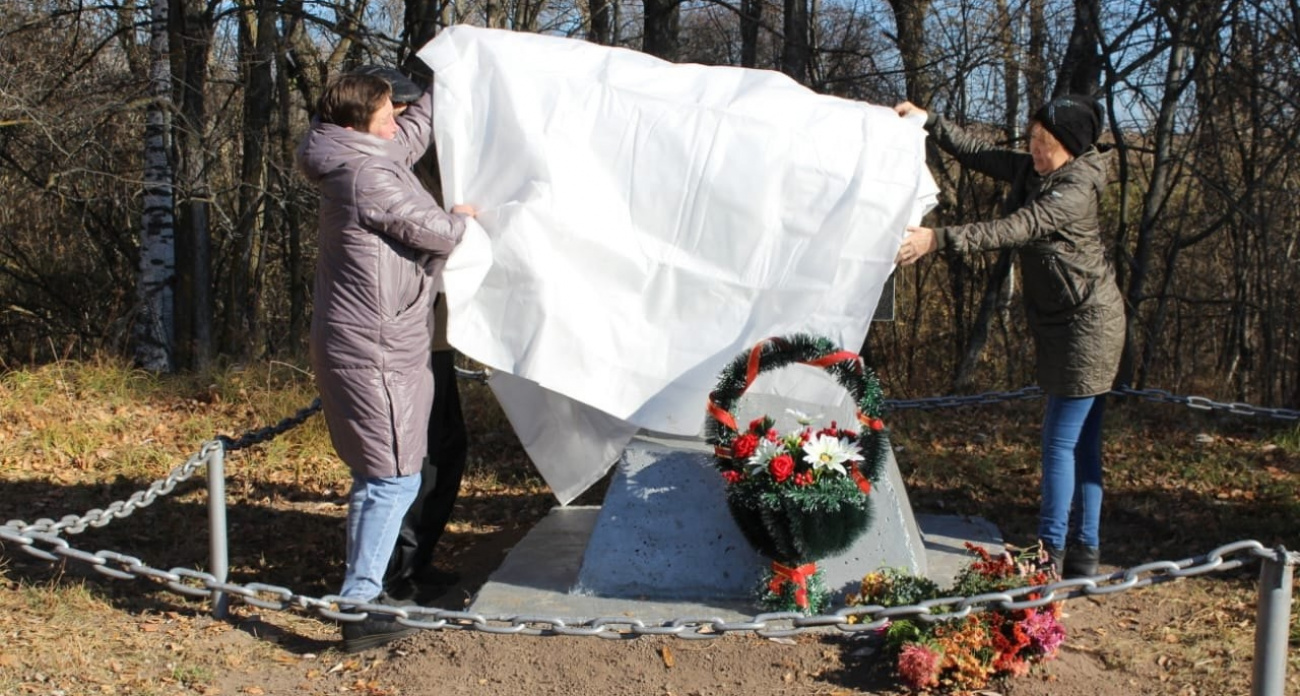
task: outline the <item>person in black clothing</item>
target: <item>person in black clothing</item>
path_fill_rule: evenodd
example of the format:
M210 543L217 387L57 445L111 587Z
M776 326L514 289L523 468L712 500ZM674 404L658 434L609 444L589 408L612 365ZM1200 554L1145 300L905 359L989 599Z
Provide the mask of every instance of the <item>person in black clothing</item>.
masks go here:
M460 401L454 363L455 352L446 341L446 297L440 292L435 299L432 361L435 384L435 393L429 428L429 453L423 468L420 489L404 520L385 578L386 590L390 596L424 602L435 598L459 581L459 574L432 566L436 547L446 528L458 496L467 458L468 436Z

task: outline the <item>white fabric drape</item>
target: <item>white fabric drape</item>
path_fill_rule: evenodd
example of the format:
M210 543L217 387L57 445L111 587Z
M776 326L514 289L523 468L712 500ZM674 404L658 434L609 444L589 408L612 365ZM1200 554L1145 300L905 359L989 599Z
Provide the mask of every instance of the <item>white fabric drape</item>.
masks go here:
M688 436L701 431L706 396L724 363L762 338L802 331L824 335L853 351L861 345L907 224L917 224L938 193L924 162L924 131L882 107L815 94L778 72L671 64L641 53L548 36L457 26L446 29L418 53L435 73L435 132L446 202L478 205L479 221L448 265L449 341L466 355L506 374L491 385L534 462L564 504L600 477L638 428Z

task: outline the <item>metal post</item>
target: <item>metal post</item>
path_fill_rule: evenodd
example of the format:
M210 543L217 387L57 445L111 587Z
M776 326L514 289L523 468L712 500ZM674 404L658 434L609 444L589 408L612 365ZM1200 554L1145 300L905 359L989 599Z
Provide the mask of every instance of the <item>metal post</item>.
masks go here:
M1293 567L1297 562L1281 545L1274 550L1274 555L1263 557L1258 595L1254 664L1252 684L1252 696L1283 696L1285 689L1290 618L1293 584Z
M208 458L207 466L209 501L210 547L210 572L219 582L226 583L228 572L228 554L224 466L224 445L214 449ZM211 596L213 617L224 620L228 615L229 598L225 592L213 591Z

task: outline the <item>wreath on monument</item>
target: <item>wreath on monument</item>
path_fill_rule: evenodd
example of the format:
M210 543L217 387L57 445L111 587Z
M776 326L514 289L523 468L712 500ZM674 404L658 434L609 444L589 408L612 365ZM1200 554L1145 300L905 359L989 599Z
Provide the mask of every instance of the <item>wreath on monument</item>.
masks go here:
M882 419L883 395L878 379L857 354L840 349L827 338L797 334L764 340L738 356L724 369L709 399L705 436L714 449L714 463L726 482L727 506L749 544L773 562L758 589L759 603L771 611L799 611L815 615L825 607L828 594L815 562L848 549L869 527L872 520L871 489L880 476L889 451L888 432ZM793 411L800 428L783 434L774 428L775 420L764 414L740 428L734 414L737 403L759 374L801 363L824 370L854 398L857 422L850 429L833 421L819 427L809 416Z

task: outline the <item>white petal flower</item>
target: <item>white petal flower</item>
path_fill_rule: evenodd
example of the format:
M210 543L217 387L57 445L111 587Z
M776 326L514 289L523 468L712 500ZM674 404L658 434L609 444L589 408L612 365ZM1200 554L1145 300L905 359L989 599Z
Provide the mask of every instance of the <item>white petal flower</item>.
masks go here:
M844 476L848 473L843 463L847 461L860 461L864 459L857 445L847 440L825 434L818 434L803 446L803 461L811 465L815 471L831 469Z
M766 470L769 464L773 458L784 452L784 442L780 439L774 442L765 437L760 439L757 448L748 461L751 467L751 474L759 474Z
M818 414L814 416L810 416L799 410L786 408L786 412L794 417L799 424L804 426L811 425L815 420L823 418L822 414Z

